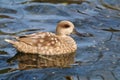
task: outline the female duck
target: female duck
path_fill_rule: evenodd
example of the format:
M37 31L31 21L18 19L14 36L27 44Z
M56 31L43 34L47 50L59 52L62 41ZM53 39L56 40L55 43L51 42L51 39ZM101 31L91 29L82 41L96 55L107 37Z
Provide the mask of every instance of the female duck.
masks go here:
M13 46L17 48L18 51L25 53L37 54L50 55L63 54L75 52L77 48L76 42L69 36L72 33L76 33L80 35L81 36L86 36L79 33L76 31L74 26L72 22L68 21L62 21L60 22L59 22L56 28L56 32L55 34L50 32L41 32L35 33L28 35L17 37L16 36L16 41L11 40L7 39L4 40L7 42L13 44Z

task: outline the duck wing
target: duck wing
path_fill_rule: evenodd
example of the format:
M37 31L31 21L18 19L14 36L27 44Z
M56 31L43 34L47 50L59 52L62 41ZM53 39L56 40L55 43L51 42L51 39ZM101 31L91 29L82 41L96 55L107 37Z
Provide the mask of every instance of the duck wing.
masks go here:
M27 45L36 46L40 45L43 46L47 46L51 45L54 46L57 40L56 36L55 35L55 34L47 32L37 32L39 33L35 33L28 35L18 37L17 39L19 42L23 42L27 44Z

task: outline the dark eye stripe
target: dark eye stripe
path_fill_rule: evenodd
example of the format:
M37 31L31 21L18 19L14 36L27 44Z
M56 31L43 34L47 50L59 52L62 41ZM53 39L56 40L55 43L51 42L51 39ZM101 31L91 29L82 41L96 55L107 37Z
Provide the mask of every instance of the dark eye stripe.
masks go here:
M69 24L65 24L64 23L63 28L69 28L71 26Z

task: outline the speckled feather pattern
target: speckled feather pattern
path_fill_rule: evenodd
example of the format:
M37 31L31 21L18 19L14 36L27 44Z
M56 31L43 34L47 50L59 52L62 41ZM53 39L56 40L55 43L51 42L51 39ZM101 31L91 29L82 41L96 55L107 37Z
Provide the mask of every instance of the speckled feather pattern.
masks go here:
M37 54L50 55L63 54L75 52L77 48L76 42L72 39L73 38L69 36L73 31L74 33L74 26L72 22L68 21L63 21L59 22L56 28L56 33L46 32L40 32L27 35L18 37L16 37L16 41L11 40L7 39L4 40L14 45L14 47L16 47L18 51L20 51L26 53Z
M38 32L40 33L35 33L33 34L24 36L17 39L19 41L15 43L17 44L14 44L14 45L19 51L27 53L38 54L45 54L49 55L62 54L68 53L75 52L75 51L77 48L75 41L69 36L63 36L65 37L61 36L58 36L53 33L47 32Z

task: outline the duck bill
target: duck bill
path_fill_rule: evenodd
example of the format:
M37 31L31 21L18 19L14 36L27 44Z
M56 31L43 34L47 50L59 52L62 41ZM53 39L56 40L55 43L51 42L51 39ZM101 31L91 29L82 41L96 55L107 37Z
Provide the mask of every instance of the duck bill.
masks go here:
M75 28L72 33L73 34L75 34L80 37L93 37L93 34L87 33L82 33L78 32Z

